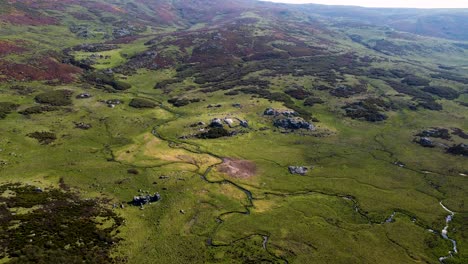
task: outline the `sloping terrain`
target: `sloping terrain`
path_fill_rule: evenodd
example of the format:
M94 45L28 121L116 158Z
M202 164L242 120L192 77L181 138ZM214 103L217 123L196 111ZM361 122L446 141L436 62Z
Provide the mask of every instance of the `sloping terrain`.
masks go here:
M295 6L254 1L120 0L0 0L0 220L0 258L2 263L40 263L56 256L59 263L328 263L466 263L468 259L467 205L468 171L468 44L463 25L468 19L467 10L393 10L329 7L315 5ZM43 222L33 225L30 218L56 215L53 229ZM80 207L70 220L67 207ZM85 227L80 238L75 226ZM21 236L12 237L16 228Z

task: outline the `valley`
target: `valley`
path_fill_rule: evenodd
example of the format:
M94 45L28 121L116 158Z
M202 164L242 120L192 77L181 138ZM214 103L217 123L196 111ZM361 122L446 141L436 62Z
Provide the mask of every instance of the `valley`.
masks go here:
M299 6L256 1L116 0L24 0L0 1L0 263L414 263L466 263L468 259L467 219L468 157L468 39L464 31L453 29L468 20L468 11L393 10L385 15L381 10L338 7L333 10L317 5ZM446 29L434 26L434 21L446 21ZM53 220L34 224L33 218ZM142 202L134 197L155 197Z

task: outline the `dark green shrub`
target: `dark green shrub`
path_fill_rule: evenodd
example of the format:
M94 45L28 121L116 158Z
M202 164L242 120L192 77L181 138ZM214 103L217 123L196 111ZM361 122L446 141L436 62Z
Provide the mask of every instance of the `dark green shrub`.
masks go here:
M152 108L156 107L156 103L152 102L152 101L145 99L137 98L135 98L130 101L129 106L136 108Z
M19 113L23 115L39 114L45 112L55 111L60 109L59 107L53 106L33 106L23 110L20 112Z
M116 263L111 255L112 248L121 240L116 237L118 229L123 223L123 219L117 216L113 211L102 206L102 201L94 199L81 199L76 194L66 191L66 188L58 189L43 189L29 185L24 186L19 184L0 185L0 193L9 190L15 193L14 197L0 197L0 226L1 234L0 239L1 257L8 257L8 263L101 263L105 264ZM25 213L15 214L13 209L28 208ZM62 180L60 186L65 186ZM107 227L103 228L104 223Z
M19 107L19 105L14 103L8 102L0 102L0 119L2 119L6 117L7 115L8 114L15 110Z
M38 132L34 132L27 135L32 138L37 139L40 144L46 145L51 143L57 139L56 135L54 133L50 132L46 132L44 131L40 132L36 131Z
M294 98L298 100L303 100L309 96L311 95L311 93L307 91L302 88L299 88L295 89L290 89L285 91L285 93Z
M430 81L430 80L418 76L412 75L410 75L406 77L400 82L407 84L411 86L424 86L429 85Z
M449 87L439 86L428 86L422 89L422 90L429 93L433 94L446 99L451 100L458 98L459 94L457 91Z
M438 111L442 110L442 105L441 105L432 99L433 100L424 100L419 102L419 106L423 107L423 108L431 110Z
M321 104L325 102L321 99L317 97L310 97L308 98L304 101L304 106L312 106L316 104Z
M128 83L122 81L116 80L114 80L109 83L107 83L115 89L120 91L125 90L127 90L131 88L132 86Z
M230 136L230 135L229 131L224 128L220 127L214 127L212 128L211 128L206 132L199 135L199 138L208 139L213 139L217 138Z
M191 103L198 102L202 101L198 98L189 99L187 98L172 98L168 100L168 102L177 107L179 107L187 105Z
M71 105L72 103L71 96L73 92L69 90L53 90L55 91L50 91L40 94L35 97L35 99L38 103L47 104L54 106L64 106Z

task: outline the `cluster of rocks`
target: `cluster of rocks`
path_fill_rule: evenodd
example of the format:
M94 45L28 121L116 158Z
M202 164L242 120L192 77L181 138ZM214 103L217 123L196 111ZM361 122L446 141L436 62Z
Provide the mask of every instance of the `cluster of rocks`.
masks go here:
M209 127L216 128L214 127L220 128L224 127L224 124L228 125L231 129L232 128L236 126L236 120L239 124L239 125L245 128L247 128L249 127L248 122L247 120L242 120L238 118L231 118L225 117L224 119L216 118L212 119L210 123Z
M123 103L121 100L117 99L111 99L104 102L106 103L108 107L113 108L117 105L119 105Z
M288 118L278 119L274 121L274 126L286 129L295 129L293 130L299 129L314 130L315 126L312 124L304 120L303 118L299 117L291 117L293 118Z
M286 109L278 109L268 108L264 111L264 115L271 116L280 116L291 117L298 116L298 113L292 110Z
M81 93L77 95L76 98L77 99L87 99L92 97L93 96L89 93Z
M157 191L154 195L148 194L141 194L137 196L134 196L132 201L131 203L135 206L140 206L161 200L161 197L159 193Z
M210 104L206 107L209 108L219 108L223 106L221 104L217 104L213 105L214 104Z
M264 112L264 116L271 116L275 117L273 125L279 128L296 130L298 129L315 130L315 126L311 123L298 116L298 113L292 110L280 110L271 108L267 108Z
M421 145L421 146L426 147L432 148L436 146L435 145L433 141L428 137L419 137L421 138L416 138L415 141L416 142Z
M444 128L428 128L415 135L418 136L414 138L414 142L415 142L424 147L433 148L437 146L437 145L441 146L445 148L446 152L454 155L468 156L468 144L463 143L453 144L450 148L447 144L449 143L442 143L445 142L440 140L452 141L452 139L448 129ZM459 129L453 128L453 134L459 136L464 139L465 134ZM438 138L440 142L435 142L433 138Z
M307 173L309 169L308 167L302 166L289 166L288 169L291 174L296 174L303 175L307 174Z
M86 130L88 130L89 129L93 127L91 126L93 125L82 122L74 122L75 126L75 128Z
M460 143L462 144L455 145L447 149L447 152L456 155L461 155L467 157L468 157L468 144Z
M450 139L451 137L449 133L449 130L444 128L431 128L424 130L417 135L417 136L424 137L429 137L446 139Z

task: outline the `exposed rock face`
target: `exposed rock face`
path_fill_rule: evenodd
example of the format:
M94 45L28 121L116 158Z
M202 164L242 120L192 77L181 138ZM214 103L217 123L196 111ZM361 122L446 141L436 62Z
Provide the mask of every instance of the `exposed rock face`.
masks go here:
M467 157L468 157L468 144L466 144L460 143L462 144L455 145L449 148L447 151L448 152L455 155L461 155Z
M424 130L422 132L418 134L418 136L425 137L429 137L446 139L450 139L450 135L448 129L442 128L432 128Z
M288 117L296 116L298 115L295 111L291 110L282 110L270 108L268 108L264 111L264 115L273 116L277 116L282 115Z
M153 194L155 195L144 195L134 196L132 202L132 204L136 206L140 206L153 202L159 201L161 198L160 194L158 193Z
M420 139L415 141L420 144L420 145L424 147L428 147L432 148L435 147L435 146L432 140L426 137L420 137L422 138L418 138Z
M210 123L210 127L214 127L212 128L216 127L221 128L223 127L223 123L221 119L217 118L213 118L215 119L212 119Z
M84 129L82 130L87 130L91 128L93 126L90 124L85 123L81 122L75 122L75 128Z
M229 127L232 127L234 123L233 119L227 118L225 118L224 121Z
M249 126L248 121L246 120L239 120L240 124L240 126L245 127L243 128L248 128Z
M288 118L284 118L275 120L274 122L274 126L286 129L301 129L314 130L315 126L311 123L307 122L302 118L298 117L292 117Z
M264 112L264 115L269 115L271 116L276 115L277 111L276 110L271 108L267 108Z
M295 174L304 175L307 173L309 169L307 167L301 166L289 166L288 169L291 174Z

